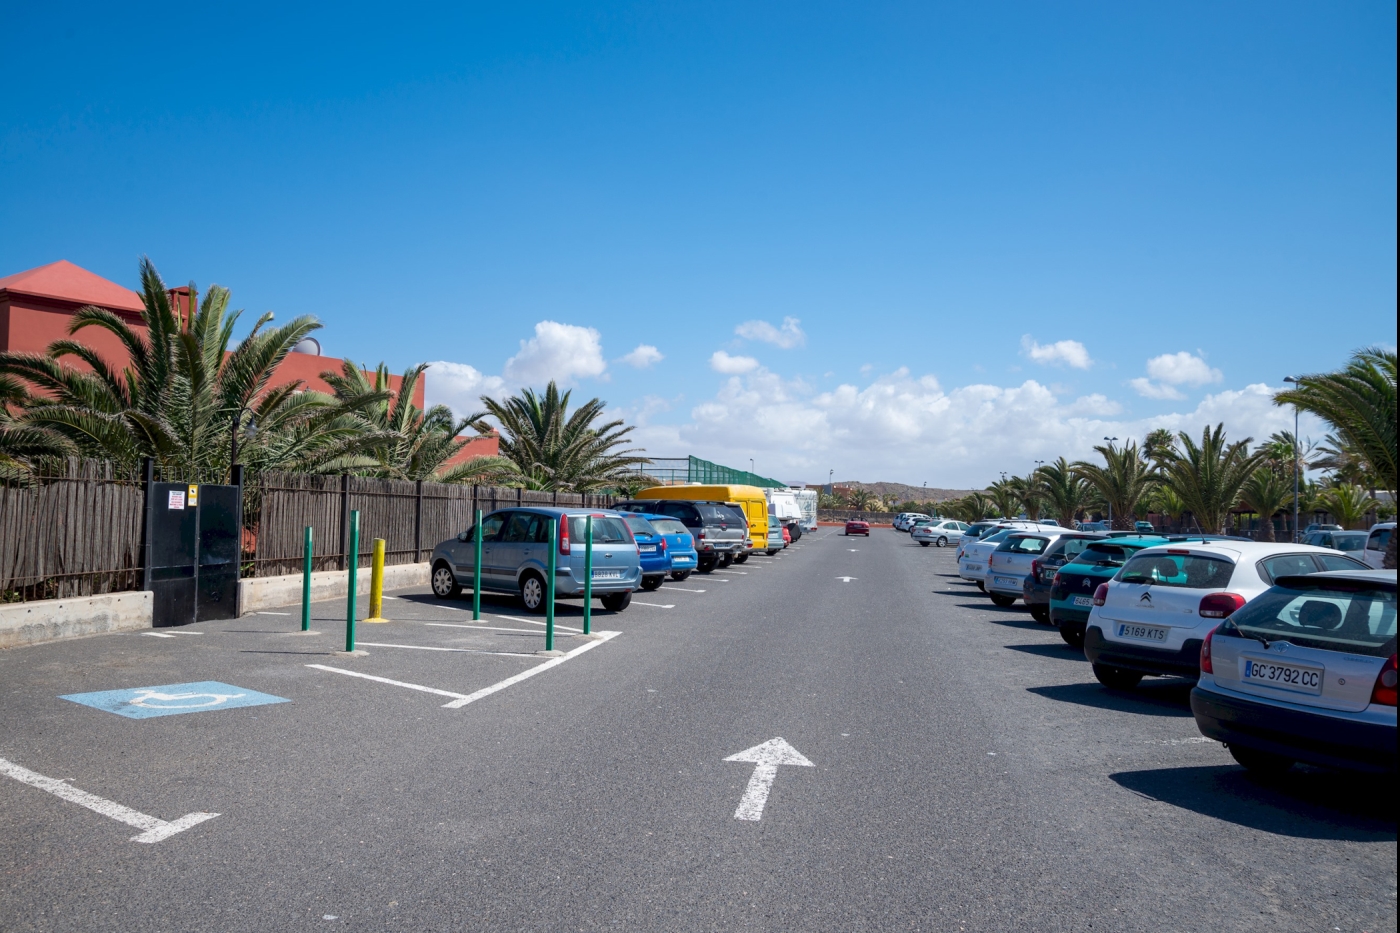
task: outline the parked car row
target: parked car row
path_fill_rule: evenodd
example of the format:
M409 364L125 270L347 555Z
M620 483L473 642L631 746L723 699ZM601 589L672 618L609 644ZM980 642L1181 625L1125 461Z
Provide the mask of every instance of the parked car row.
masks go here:
M1380 527L1362 535L1368 548L1268 543L1224 536L1169 536L1029 527L1030 523L1003 523L978 529L978 538L966 538L959 559L959 575L976 580L996 603L1007 607L1020 595L1035 618L1056 626L1067 644L1082 650L1096 677L1107 689L1128 692L1148 676L1177 676L1192 679L1191 708L1203 735L1223 741L1241 766L1260 772L1281 772L1296 762L1393 774L1396 770L1396 571L1372 569L1353 555L1368 549L1371 536L1382 554L1392 529ZM1312 533L1331 535L1332 544L1349 533L1333 530Z
M551 555L554 561L555 599L581 599L585 592L585 580L591 580L591 593L613 612L626 609L635 590L657 590L668 578L675 581L745 561L757 550L773 556L796 539L790 525L802 525L800 510L776 505L756 486L654 486L605 510L526 505L495 510L467 530L435 547L430 559L430 583L435 596L444 599L456 598L476 581L478 548L482 592L517 594L527 611L542 612L546 606ZM591 529L591 568L586 542ZM770 508L784 509L783 516L770 515Z

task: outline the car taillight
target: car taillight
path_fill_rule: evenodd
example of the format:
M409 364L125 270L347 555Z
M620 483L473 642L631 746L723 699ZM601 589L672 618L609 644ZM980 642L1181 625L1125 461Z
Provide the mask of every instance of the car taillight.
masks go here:
M1052 586L1059 587L1061 582L1060 577L1060 573L1057 571L1054 575L1051 582Z
M1221 619L1226 618L1234 612L1245 605L1246 599L1237 593L1211 593L1202 598L1197 613L1203 618L1210 618Z
M704 531L700 531L696 537L698 541L699 540L703 541L706 537Z
M565 516L558 521L559 529L558 547L560 555L569 555L571 552L571 547L569 535L569 518Z
M1215 629L1212 629L1206 636L1202 644L1200 655L1199 666L1201 673L1213 674L1212 653L1212 642Z
M1097 587L1092 600L1094 606L1099 607L1103 606L1106 601L1108 590L1108 583L1102 583Z
M667 540L663 537L659 539L659 549L661 553L665 553L667 549Z
M1392 654L1382 669L1377 678L1370 701L1372 704L1389 706L1393 707L1397 706L1397 654Z

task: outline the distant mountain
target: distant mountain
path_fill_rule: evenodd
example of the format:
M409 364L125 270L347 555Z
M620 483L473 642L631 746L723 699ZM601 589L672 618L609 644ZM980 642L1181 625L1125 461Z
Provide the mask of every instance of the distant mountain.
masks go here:
M867 489L882 497L889 496L899 497L900 501L933 502L940 502L964 497L972 492L984 492L985 490L930 488L890 482L882 482L866 483L857 481L835 482L836 487L861 488Z

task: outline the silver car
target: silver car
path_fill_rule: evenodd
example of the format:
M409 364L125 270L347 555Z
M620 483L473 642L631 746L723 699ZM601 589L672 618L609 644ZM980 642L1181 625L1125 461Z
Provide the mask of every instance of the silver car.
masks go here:
M538 613L545 610L551 524L558 522L559 532L555 577L555 593L558 598L581 598L584 591L586 517L593 515L592 591L608 610L621 611L630 604L632 592L640 586L641 572L638 544L618 513L540 507L502 509L485 516L481 524L482 592L517 593L527 610ZM443 600L458 597L463 587L471 587L475 572L476 526L436 546L431 557L430 584L435 595Z
M1200 650L1200 680L1191 695L1191 708L1203 735L1224 742L1237 761L1247 769L1265 773L1285 771L1297 761L1352 770L1396 774L1397 766L1396 571L1322 572L1278 578L1269 590L1229 616L1205 638Z
M929 522L916 524L911 532L911 538L926 547L932 545L943 547L953 545L961 541L963 534L970 526L965 523L953 520L934 520Z

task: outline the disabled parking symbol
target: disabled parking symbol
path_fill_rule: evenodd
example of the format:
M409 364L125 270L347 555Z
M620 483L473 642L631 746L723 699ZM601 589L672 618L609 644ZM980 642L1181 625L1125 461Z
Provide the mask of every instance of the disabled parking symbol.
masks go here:
M134 719L141 719L180 714L289 702L287 699L219 682L196 682L66 695L59 698Z

